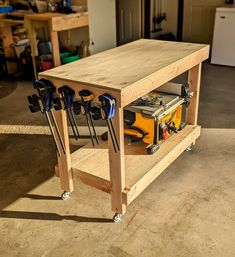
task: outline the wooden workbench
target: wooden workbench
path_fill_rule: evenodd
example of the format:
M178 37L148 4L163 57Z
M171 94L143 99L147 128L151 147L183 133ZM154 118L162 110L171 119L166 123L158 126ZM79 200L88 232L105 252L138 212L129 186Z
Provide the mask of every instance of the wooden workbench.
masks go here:
M7 59L9 57L14 58L15 56L14 48L12 46L13 42L14 44L12 30L12 26L21 25L25 24L23 20L18 20L8 19L4 18L7 16L4 14L0 14L0 31L2 35L3 41L4 54ZM16 73L18 70L17 64L16 63L7 61L7 72L10 74Z
M120 152L115 153L110 138L107 145L103 143L94 148L89 144L71 154L69 147L68 129L65 111L56 112L57 119L66 148L66 153L58 159L58 168L62 189L69 192L73 192L73 178L76 178L82 182L111 194L112 210L116 213L124 214L128 205L187 148L200 136L200 128L197 124L201 69L201 63L209 57L209 46L198 44L159 41L142 39L126 45L106 51L90 57L41 73L39 77L49 79L57 88L65 84L74 89L78 98L78 92L83 89L87 89L93 92L96 100L98 96L104 93L108 93L115 97L117 102L116 113L113 121L120 146ZM154 155L147 155L143 145L126 145L124 139L123 116L123 108L133 101L176 77L189 69L188 82L193 95L188 112L187 125L184 129L167 140Z
M42 13L38 14L30 14L25 16L25 26L28 32L28 36L30 41L32 56L33 60L34 72L35 78L37 78L37 72L36 68L35 59L38 55L37 40L37 36L36 29L47 29L48 33L49 33L48 37L51 41L52 45L52 51L54 66L56 67L61 65L60 56L60 50L58 37L58 33L62 31L74 29L86 26L88 26L88 13L63 14L59 13Z

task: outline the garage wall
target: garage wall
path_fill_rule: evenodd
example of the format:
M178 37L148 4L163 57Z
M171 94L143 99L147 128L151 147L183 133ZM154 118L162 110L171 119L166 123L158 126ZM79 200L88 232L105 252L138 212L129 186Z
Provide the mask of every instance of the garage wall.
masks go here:
M160 34L164 34L170 32L172 32L176 37L177 35L177 31L178 11L178 0L162 0L162 13L166 13L167 17L167 20L162 22L161 27L164 30L160 32L151 33L151 38L157 38ZM153 28L152 17L158 13L158 9L159 3L161 0L151 0L151 21L150 21L152 25L151 26L153 30Z
M221 6L225 4L225 0L185 0L184 9L184 17L183 36L183 40L189 42L201 43L205 43L209 44L212 42L214 22L216 7Z
M178 12L178 0L163 0L162 3L162 11L167 14L167 20L162 22L162 27L165 33L166 32L172 32L176 37L177 32L177 28Z

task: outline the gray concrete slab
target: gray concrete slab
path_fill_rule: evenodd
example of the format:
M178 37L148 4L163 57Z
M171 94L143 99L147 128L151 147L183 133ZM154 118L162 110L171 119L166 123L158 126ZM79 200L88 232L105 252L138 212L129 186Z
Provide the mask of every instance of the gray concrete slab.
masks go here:
M51 150L51 143L47 137L40 137L40 148L35 144L39 137L25 136L13 139L8 136L0 137L2 146L4 140L8 142L7 150L1 161L1 189L0 234L1 238L0 249L0 256L56 256L99 256L118 256L189 257L222 257L233 257L235 253L235 178L234 174L235 166L235 130L204 129L200 139L197 143L192 152L186 152L179 158L128 207L128 211L121 222L116 224L111 221L110 200L109 195L79 183L75 183L75 191L67 201L58 200L61 192L58 179L53 174L52 167L55 162L55 157ZM33 144L31 151L27 148L29 143Z

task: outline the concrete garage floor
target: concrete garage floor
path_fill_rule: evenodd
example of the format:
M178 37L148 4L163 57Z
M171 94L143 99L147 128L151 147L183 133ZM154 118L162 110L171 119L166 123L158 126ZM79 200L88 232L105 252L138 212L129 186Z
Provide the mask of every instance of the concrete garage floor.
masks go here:
M60 200L61 191L58 179L54 176L53 169L56 160L53 143L50 137L41 135L0 135L0 187L1 191L0 204L0 256L21 256L25 257L38 256L111 257L128 257L132 256L151 257L235 257L235 172L235 128L234 89L235 69L204 64L203 71L202 90L199 119L204 128L201 136L192 152L186 152L179 158L128 207L128 211L121 222L117 224L113 223L111 219L113 214L110 210L110 199L109 195L82 184L75 182L75 191L69 199L65 201ZM23 125L27 124L40 125L45 124L41 116L28 114L25 97L33 91L28 83L19 83L17 88L14 92L0 100L0 125Z

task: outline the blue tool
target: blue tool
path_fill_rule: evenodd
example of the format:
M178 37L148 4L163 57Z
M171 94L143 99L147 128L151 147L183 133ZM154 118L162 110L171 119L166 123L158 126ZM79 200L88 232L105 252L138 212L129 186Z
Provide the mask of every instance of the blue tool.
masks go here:
M111 96L112 95L106 94L104 94L99 96L99 100L101 104L100 109L100 117L104 120L106 120L108 128L111 138L115 152L119 151L120 149L119 145L113 125L112 120L112 119L115 115L116 103L116 99ZM97 112L95 110L94 119L97 118L98 118Z
M79 140L77 139L81 137L80 136L77 125L76 120L74 116L72 111L75 93L75 91L67 86L63 86L58 89L59 94L60 92L61 97L58 97L54 99L54 106L55 110L60 110L62 109L66 111L71 127L76 140Z
M93 147L94 146L94 142L93 133L95 138L97 144L99 144L98 138L96 132L93 122L92 118L91 111L92 108L91 103L94 98L94 96L91 91L85 90L78 91L81 98L81 109L80 107L81 112L86 118L87 123L91 139ZM91 128L92 126L93 134L92 133Z
M51 110L53 109L54 105L53 101L55 97L56 88L54 86L50 81L43 79L39 80L34 81L34 88L37 89L38 95L35 94L31 96L28 96L29 110L33 113L41 111L41 113L45 114L46 117L49 125L50 130L52 134L55 145L59 156L61 156L61 152L60 150L59 143L63 151L64 155L65 153L65 147L59 130L58 125L52 111ZM57 139L58 137L59 141L59 142L58 144ZM55 132L54 130L53 128L55 128ZM55 133L56 130L56 135Z

